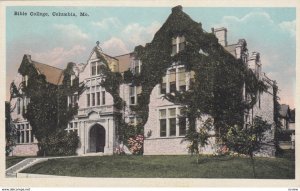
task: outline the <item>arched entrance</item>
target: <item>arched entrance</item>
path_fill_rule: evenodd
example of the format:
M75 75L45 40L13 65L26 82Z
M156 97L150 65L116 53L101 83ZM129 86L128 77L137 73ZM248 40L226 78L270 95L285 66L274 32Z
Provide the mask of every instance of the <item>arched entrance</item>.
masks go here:
M105 131L104 127L98 124L96 124L92 126L89 133L89 151L92 152L104 152L105 142Z

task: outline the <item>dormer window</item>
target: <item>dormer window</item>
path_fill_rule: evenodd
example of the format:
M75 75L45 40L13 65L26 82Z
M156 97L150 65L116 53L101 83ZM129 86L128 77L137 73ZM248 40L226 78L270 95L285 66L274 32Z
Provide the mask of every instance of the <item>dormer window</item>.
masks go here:
M185 49L185 37L183 36L177 36L176 38L172 38L172 55L174 55Z
M96 62L92 62L91 65L91 76L100 75L100 71L101 71L100 67L102 64L102 63L98 61Z

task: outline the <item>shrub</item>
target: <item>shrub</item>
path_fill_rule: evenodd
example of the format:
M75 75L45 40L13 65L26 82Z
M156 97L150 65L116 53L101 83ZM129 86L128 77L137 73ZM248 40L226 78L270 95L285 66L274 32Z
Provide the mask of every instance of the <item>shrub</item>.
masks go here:
M138 135L137 135L128 139L128 142L129 148L133 155L134 154L142 154L143 152L143 150L144 136L140 134Z

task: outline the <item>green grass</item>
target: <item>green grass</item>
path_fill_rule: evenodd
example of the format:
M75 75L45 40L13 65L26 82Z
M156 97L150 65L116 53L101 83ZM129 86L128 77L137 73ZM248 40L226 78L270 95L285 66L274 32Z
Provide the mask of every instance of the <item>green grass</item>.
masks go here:
M25 159L29 157L24 156L20 157L16 156L9 156L11 157L6 157L6 169L12 166Z
M158 177L163 178L253 178L251 162L249 158L244 157L222 156L201 156L199 165L197 162L197 157L185 156L92 156L90 157L82 157L59 159L52 159L36 165L24 170L23 172L28 173L43 174L86 177L107 177L154 178ZM293 158L282 157L284 158L256 158L255 161L256 178L271 179L295 179L295 162Z

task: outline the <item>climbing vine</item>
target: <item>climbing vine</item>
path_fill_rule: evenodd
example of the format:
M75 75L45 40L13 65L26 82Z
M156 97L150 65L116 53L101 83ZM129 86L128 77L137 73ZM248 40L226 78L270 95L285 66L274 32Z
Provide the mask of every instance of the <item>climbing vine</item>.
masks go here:
M136 113L141 118L141 122L138 128L142 130L148 119L150 96L153 89L156 85L162 82L162 78L166 75L166 71L173 65L184 65L187 71L195 71L195 81L192 89L183 92L177 91L172 94L166 94L165 98L172 102L186 107L185 115L190 122L195 120L205 114L210 115L214 120L214 126L219 136L225 135L230 126L243 124L244 111L253 107L257 100L258 92L266 91L267 87L262 81L258 79L254 72L244 65L241 59L237 59L228 52L219 44L217 39L214 34L205 32L202 28L201 24L194 21L183 11L181 6L172 8L172 12L163 25L157 32L152 41L144 46L135 46L134 57L142 62L142 66L140 74L134 74L129 70L124 73L123 81L119 73L112 73L107 66L107 62L103 59L106 66L103 69L106 79L103 84L107 90L111 93L117 106L123 105L117 109L122 109L125 105L124 101L120 98L118 91L119 87L122 83L129 83L135 86L143 86L136 105L130 107L132 111ZM180 36L185 36L185 48L177 54L172 55L172 39ZM122 131L123 135L128 126L121 118L118 121L119 125L124 127ZM189 134L193 134L196 130L194 123L189 123ZM247 99L243 98L243 86L248 96ZM99 54L99 57L103 56Z

